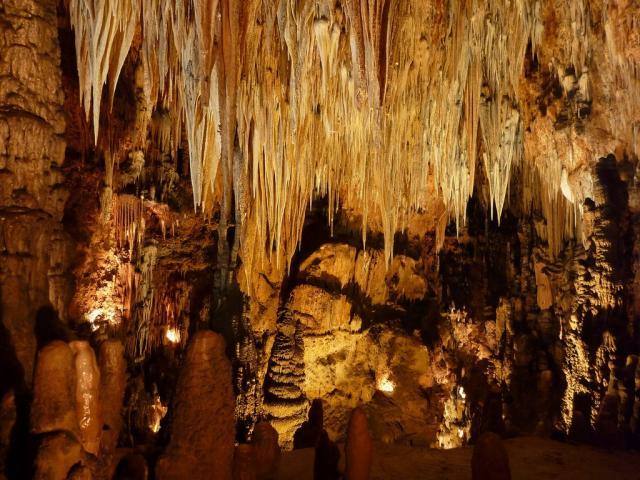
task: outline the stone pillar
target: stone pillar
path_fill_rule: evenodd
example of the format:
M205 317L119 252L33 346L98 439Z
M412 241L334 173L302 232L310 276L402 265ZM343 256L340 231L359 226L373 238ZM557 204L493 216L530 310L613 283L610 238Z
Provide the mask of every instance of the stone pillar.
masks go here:
M68 258L68 241L61 224L66 198L61 170L65 155L65 124L63 108L64 95L61 86L60 51L58 41L56 0L4 0L0 9L0 255L4 258L0 265L0 320L4 325L27 384L31 381L37 344L34 333L35 319L39 309L51 304L62 318L69 292L67 278Z
M368 480L370 476L373 450L372 438L368 426L368 421L366 415L362 409L358 407L353 410L349 422L345 449L346 457L346 463L345 480Z
M119 340L105 340L99 347L99 363L101 383L101 389L100 393L104 426L101 448L104 453L110 454L115 450L123 422L122 417L123 403L126 385L126 364L123 345Z
M35 434L40 434L61 431L66 431L79 438L79 431L76 404L76 375L74 354L71 348L65 343L61 341L54 341L43 348L38 354L34 378L34 397L31 409L31 431Z
M270 479L275 475L280 461L281 453L278 441L278 433L268 422L259 422L255 426L251 443L254 447L256 463L256 471L258 479Z
M99 452L103 425L100 402L100 372L98 368L95 353L87 341L73 341L69 345L75 355L76 383L76 408L80 431L80 438L86 451L96 456Z
M214 478L218 480L231 480L233 463L235 430L234 425L234 402L231 365L225 353L225 342L221 335L208 331L200 331L192 338L178 379L173 407L173 417L170 442L165 452L158 461L156 468L156 479L161 480L185 479L204 480Z

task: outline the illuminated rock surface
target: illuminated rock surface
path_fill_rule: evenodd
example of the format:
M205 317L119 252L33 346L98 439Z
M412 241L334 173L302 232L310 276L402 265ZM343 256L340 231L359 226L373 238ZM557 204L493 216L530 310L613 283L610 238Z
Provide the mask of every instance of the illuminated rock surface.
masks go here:
M405 478L403 457L442 455L471 469L467 449L490 431L504 438L539 436L615 449L620 458L640 445L640 6L633 1L365 0L4 0L0 5L0 394L0 479L113 477L120 465L143 477L152 469L158 478L232 478L234 444L239 458L255 458L255 468L235 469L238 476L267 478L279 467L280 449L317 447L327 460L316 464L329 479L345 472L334 447L348 441L353 408L367 417L369 437L384 454L374 454L370 478ZM527 469L510 450L514 478ZM554 455L536 463L553 466Z

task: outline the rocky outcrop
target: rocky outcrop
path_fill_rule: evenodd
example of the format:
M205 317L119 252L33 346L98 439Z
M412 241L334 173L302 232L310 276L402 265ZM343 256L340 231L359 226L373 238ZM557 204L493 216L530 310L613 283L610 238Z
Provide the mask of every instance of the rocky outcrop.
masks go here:
M172 406L173 418L171 428L171 439L165 451L158 461L156 467L156 478L169 480L181 478L206 479L214 477L223 480L230 480L232 476L235 432L234 427L234 407L231 365L225 353L225 341L220 335L209 331L200 331L191 338L176 387L175 397Z

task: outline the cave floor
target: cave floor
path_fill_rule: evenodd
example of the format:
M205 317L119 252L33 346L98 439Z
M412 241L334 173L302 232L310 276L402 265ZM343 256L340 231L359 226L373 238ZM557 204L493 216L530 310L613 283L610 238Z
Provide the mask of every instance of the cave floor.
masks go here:
M523 437L508 440L504 442L509 454L512 476L513 480L544 479L596 479L601 480L640 479L640 452L613 452L584 445L575 445L534 437ZM375 449L371 480L390 480L471 479L470 464L473 447L466 447L448 450L440 450L416 447L377 444ZM276 480L313 480L314 449L303 449L284 453Z

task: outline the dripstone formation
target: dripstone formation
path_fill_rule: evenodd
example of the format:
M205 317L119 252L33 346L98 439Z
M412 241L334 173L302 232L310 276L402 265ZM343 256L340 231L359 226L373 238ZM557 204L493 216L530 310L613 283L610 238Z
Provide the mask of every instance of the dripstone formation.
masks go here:
M636 0L549 0L277 0L0 0L0 479L279 479L288 475L353 480L372 478L399 451L428 473L432 457L471 467L474 478L518 476L523 461L514 445L608 449L613 460L640 447L640 8Z

